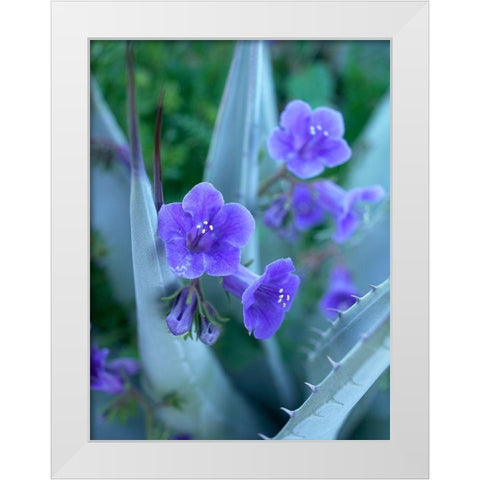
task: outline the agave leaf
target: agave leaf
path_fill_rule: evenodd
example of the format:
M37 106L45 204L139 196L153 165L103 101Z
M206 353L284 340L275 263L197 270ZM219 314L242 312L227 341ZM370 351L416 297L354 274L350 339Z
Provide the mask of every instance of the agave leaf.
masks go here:
M129 205L130 185L128 142L103 98L97 83L92 76L90 90L90 131L91 145L90 186L90 218L92 230L99 233L105 245L107 250L104 260L105 267L111 282L115 298L125 306L131 306L134 299L133 270L131 256Z
M284 427L274 438L276 440L287 439L287 440L304 439L328 440L337 438L343 424L352 410L375 382L388 367L390 362L389 316L378 312L374 314L370 308L365 308L368 299L364 298L348 310L351 316L359 315L368 319L369 328L365 330L359 335L357 343L346 354L343 358L327 359L330 364L330 373L319 383L311 384L312 393L301 407L290 412L291 418ZM385 281L376 291L379 297L375 303L379 302L384 305L389 305L389 282Z
M130 207L133 261L137 314L139 349L142 366L144 388L154 400L158 401L173 393L180 403L180 408L168 407L158 408L158 416L167 427L190 434L197 439L250 438L257 429L257 418L244 400L235 391L209 348L198 340L175 337L168 330L165 320L169 305L162 298L171 295L180 285L178 278L173 275L167 263L164 246L157 236L157 215L150 183L145 172L141 151L135 106L133 79L133 59L129 56L129 109L132 164Z
M221 191L226 201L233 201L242 203L255 215L257 207L257 197L260 175L271 175L275 167L274 161L265 154L259 163L260 153L265 150L266 137L273 129L276 119L275 93L268 49L264 41L241 41L237 44L224 91L205 167L204 178ZM292 402L294 389L283 365L276 339L261 342L271 371L274 388L286 403ZM253 261L250 268L258 273L262 271L259 252L257 231L243 251L243 261Z
M389 377L389 369L387 369L377 380L352 410L342 426L338 434L337 439L390 440L390 400Z
M331 368L327 356L334 359L343 358L355 344L362 333L368 331L376 323L389 317L390 307L390 289L389 280L385 280L383 283L371 290L337 318L326 330L320 330L322 335L316 335L318 339L315 346L307 357L306 365L307 373L310 382L317 383L327 375Z
M386 198L381 205L372 207L372 213L368 210L362 226L354 237L342 248L345 260L351 270L357 285L366 288L367 284L375 284L381 281L390 274L390 217L389 213L390 171L389 165L390 155L390 100L388 94L378 105L354 148L354 155L351 161L352 163L346 183L346 188L379 184L383 187L386 193Z

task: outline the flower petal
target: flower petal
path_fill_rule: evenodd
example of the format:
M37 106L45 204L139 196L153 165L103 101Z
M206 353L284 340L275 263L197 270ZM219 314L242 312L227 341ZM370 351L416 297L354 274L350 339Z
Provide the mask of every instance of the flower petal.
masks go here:
M184 238L193 225L193 220L190 214L184 211L181 203L177 202L176 203L164 204L160 209L158 213L158 221L157 232L160 238L165 242L175 239Z
M266 304L257 304L248 309L244 310L244 324L250 334L253 332L254 337L258 339L267 339L274 335L281 325L284 318L284 311L286 310L273 306L273 307Z
M119 394L123 392L124 387L123 380L120 376L110 373L106 371L101 371L98 377L93 382L91 379L91 388L94 390L99 390L109 394Z
M271 263L265 267L264 276L264 281L269 283L280 284L286 281L288 277L295 269L292 261L289 257L284 259L279 259Z
M139 365L137 361L133 359L129 358L118 358L108 363L107 368L114 373L126 375L134 375L138 373L139 369Z
M305 158L298 153L294 151L293 153L287 162L287 169L293 173L293 174L302 179L306 179L314 177L320 174L324 171L323 157L319 156L315 156L314 158L308 159Z
M296 295L298 288L300 284L300 277L294 274L290 274L286 281L282 285L285 292L289 292L290 300L286 301L286 307L281 308L284 312L289 311L293 302L293 300Z
M307 230L316 225L322 223L324 216L323 211L318 202L318 192L314 189L304 184L297 184L294 189L292 202L295 215L294 218L295 224L298 229L302 231Z
M343 136L345 130L343 117L341 113L333 109L326 107L321 107L313 110L311 117L311 123L319 133L328 132L329 137L339 138Z
M351 296L358 294L358 293L351 279L349 271L342 265L337 265L332 271L330 275L330 284L329 288L319 303L319 307L327 318L335 319L336 313L329 309L334 309L344 311L354 304L356 300Z
M204 317L200 315L198 338L205 344L210 346L214 344L217 340L220 334L220 331L217 325L211 323Z
M353 233L359 224L359 220L358 216L354 213L350 213L336 218L336 230L332 238L336 243L342 243L346 241Z
M293 150L294 152L293 142L293 138L290 132L288 132L279 128L276 128L269 137L267 141L267 146L270 156L274 159L280 161L286 161Z
M166 320L167 326L172 334L177 336L182 335L190 330L197 305L197 300L195 292L192 296L190 303L187 305L187 301L189 294L189 289L185 287L175 300L175 302L169 314L167 315Z
M208 275L215 276L223 276L232 275L239 267L241 259L240 249L231 245L231 244L224 242L219 242L210 249L209 251L204 253L205 259L205 270Z
M204 253L201 252L197 253L191 251L186 247L184 238L180 238L172 240L165 244L166 248L166 254L168 263L172 271L178 276L185 278L191 279L199 277L205 272L205 262Z
M345 204L347 193L343 188L333 182L327 180L323 180L313 184L319 195L318 200L319 204L327 211L335 216L341 215L345 210L344 206Z
M215 189L213 185L207 182L202 182L193 187L185 196L182 203L183 210L191 214L195 222L210 221L221 209L225 203L222 195L219 191Z
M347 143L344 139L340 139L328 138L322 144L321 148L318 152L318 157L326 167L334 167L344 163L350 159L351 155L351 150Z
M280 125L296 135L300 134L301 135L308 131L309 121L310 121L311 109L307 103L300 100L296 100L289 102L281 114L280 119Z
M273 229L277 229L281 227L289 213L289 208L290 206L286 196L282 196L275 199L271 204L265 211L263 217L263 221L265 225Z
M235 203L227 203L221 210L211 221L212 228L213 228L217 238L222 242L226 242L235 247L241 248L247 244L255 229L255 222L250 212L242 205Z
M358 187L353 189L348 192L346 202L346 208L348 211L352 207L354 203L361 201L366 202L370 202L374 203L380 201L384 197L385 193L383 188L379 185L375 185L370 187Z

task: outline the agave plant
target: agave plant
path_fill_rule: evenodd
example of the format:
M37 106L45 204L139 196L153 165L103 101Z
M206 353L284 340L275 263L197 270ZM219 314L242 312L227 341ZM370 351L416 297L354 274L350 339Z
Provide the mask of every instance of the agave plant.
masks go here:
M126 56L127 76L128 143L91 77L92 229L104 246L101 260L117 301L125 308L133 332L130 350L139 362L125 357L107 360L110 350L92 350L92 389L104 391L102 399L92 392L93 410L111 421L141 412L113 434L94 427L92 438L132 438L128 431L145 424L143 439L347 439L361 418L370 412L376 391L388 392L389 350L389 244L388 173L389 151L388 97L382 100L353 148L346 139L344 117L339 110L327 105L310 105L304 99L291 98L278 116L269 44L262 41L240 41L236 45L205 162L203 178L189 186L187 193L167 204L164 199L166 180L162 178L161 137L164 97L161 92L154 128L153 183L149 180L143 158L136 102L134 43L128 43ZM312 305L312 290L319 295ZM96 336L95 318L91 335Z

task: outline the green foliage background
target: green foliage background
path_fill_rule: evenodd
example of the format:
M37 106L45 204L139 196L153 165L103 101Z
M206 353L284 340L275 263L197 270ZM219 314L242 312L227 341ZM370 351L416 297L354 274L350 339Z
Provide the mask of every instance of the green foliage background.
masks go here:
M152 170L154 125L160 90L165 89L164 111L162 133L162 157L166 202L176 201L201 179L208 148L235 44L233 41L136 41L135 46L135 70L140 131L145 162L150 175ZM313 106L329 105L343 112L346 128L345 138L350 144L354 143L378 101L389 88L389 41L272 41L271 49L279 112L292 99L301 98ZM104 96L121 127L126 133L126 95L125 44L120 41L91 41L91 71L97 80Z

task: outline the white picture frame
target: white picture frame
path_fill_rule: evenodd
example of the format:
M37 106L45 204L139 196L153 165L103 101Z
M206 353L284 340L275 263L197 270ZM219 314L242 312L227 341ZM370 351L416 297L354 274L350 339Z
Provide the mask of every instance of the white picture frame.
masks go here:
M424 1L235 1L52 1L52 478L424 478L428 477L428 98L428 2ZM188 441L89 441L89 434L89 187L89 141L88 128L89 42L90 38L125 39L385 39L391 41L391 311L391 433L389 441Z

